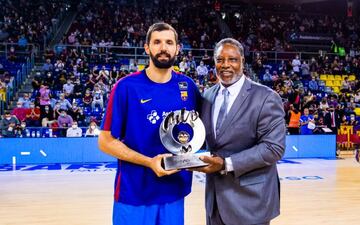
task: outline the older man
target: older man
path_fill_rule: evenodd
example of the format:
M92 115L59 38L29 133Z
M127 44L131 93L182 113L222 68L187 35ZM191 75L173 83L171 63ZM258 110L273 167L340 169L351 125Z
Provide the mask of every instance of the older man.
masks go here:
M202 118L206 127L207 147L214 156L201 158L210 165L195 170L207 173L206 184L206 202L207 224L212 225L240 225L269 224L271 219L279 215L280 211L280 186L276 164L283 156L285 145L285 126L283 105L280 96L269 88L254 82L245 77L243 73L244 63L243 46L237 41L230 38L222 39L216 46L214 52L216 72L220 82L205 92L202 113Z

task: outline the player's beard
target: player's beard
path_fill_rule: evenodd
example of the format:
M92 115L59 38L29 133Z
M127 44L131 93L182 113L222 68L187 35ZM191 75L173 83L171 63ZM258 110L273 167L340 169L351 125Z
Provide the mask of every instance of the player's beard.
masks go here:
M150 51L150 57L152 61L157 68L163 69L167 69L173 66L175 62L176 58L176 56L171 57L171 55L166 52L162 51L154 56ZM165 55L170 59L166 60L159 60L157 59L161 56L159 55Z

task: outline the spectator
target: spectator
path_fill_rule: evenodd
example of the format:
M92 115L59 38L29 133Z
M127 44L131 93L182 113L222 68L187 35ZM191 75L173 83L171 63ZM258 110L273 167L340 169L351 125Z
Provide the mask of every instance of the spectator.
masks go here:
M263 75L263 79L264 85L269 86L267 87L272 87L272 76L269 71L269 69L266 69L264 74Z
M34 91L37 90L39 90L40 86L42 82L42 80L41 73L39 72L37 72L32 80L31 85L32 83L32 89L33 87Z
M311 81L309 81L309 89L310 89L312 93L317 93L319 88L317 81L316 82L315 77L312 77Z
M15 130L15 136L18 137L28 137L26 136L30 134L28 133L29 131L26 126L26 122L24 121L23 120L20 124L20 125L17 126Z
M85 94L82 100L83 101L84 107L90 107L92 104L93 98L91 94L91 92L88 88L85 92Z
M55 85L55 79L52 73L53 72L47 72L47 73L44 79L43 80L43 84L47 84L48 87L52 87L52 89Z
M85 122L86 118L85 114L84 113L83 108L80 108L80 106L76 114L75 113L73 119L75 119L78 123L78 125L84 127L82 126L86 126Z
M357 125L358 127L358 120L357 122L355 114L351 114L350 117L349 125L353 126L355 128Z
M81 99L83 95L83 93L85 89L83 83L82 85L79 78L77 78L75 82L75 84L73 90L73 98L76 99Z
M21 102L17 102L17 107L13 109L12 114L14 116L20 121L21 121L21 122L26 120L26 116L27 112L28 109L24 108L22 103Z
M71 126L73 122L73 120L71 116L67 115L67 114L66 110L61 109L60 111L60 115L57 120L57 122L60 128L67 128Z
M179 65L179 71L184 74L187 74L189 69L189 65L188 65L186 57L183 57L183 58Z
M82 137L82 129L78 127L77 121L73 121L72 124L72 126L68 128L66 133L66 137Z
M301 66L301 74L303 79L309 80L310 76L310 67L308 63L306 63L308 62L304 60L302 65Z
M96 122L92 121L91 123L90 121L90 124L87 130L86 131L85 137L94 137L99 135L100 131L97 126Z
M69 97L72 96L74 89L74 84L71 83L73 82L69 79L68 79L66 84L63 85L63 92L65 95L65 97Z
M46 72L51 72L54 68L53 64L52 64L50 59L46 59L46 62L43 64L42 69L43 72L48 73Z
M300 73L300 70L301 62L299 58L299 55L296 55L295 59L293 59L291 64L292 66L292 71L298 75L299 77Z
M60 102L60 109L62 109L68 111L72 106L69 101L65 98L65 94L63 93L60 94L60 98L58 102L59 104Z
M45 106L48 106L52 103L50 102L51 96L51 91L49 90L49 86L46 84L42 84L44 85L41 85L39 90L40 96L40 107L42 112Z
M44 110L45 111L41 112L40 120L41 120L42 127L49 127L52 123L56 122L54 115L54 111L52 109L50 105L46 105L45 107L44 105Z
M40 126L40 109L39 107L35 107L35 105L34 103L30 103L30 107L27 112L26 115L26 124L30 127L36 127Z
M327 98L326 97L322 98L322 99L320 103L319 108L320 109L324 111L325 110L326 111L329 107L329 103L328 105Z
M331 129L333 134L337 134L337 129L339 128L341 119L340 115L337 113L333 105L330 105L330 106L327 113L325 114L324 121L327 126L327 127Z
M56 102L56 104L54 106L53 111L53 115L54 119L56 119L60 116L60 112L61 108L60 102Z
M312 132L315 127L315 123L314 118L313 116L309 114L309 109L304 107L303 114L300 118L300 125L301 125L300 129L300 133L303 135L307 135L312 134Z
M208 70L206 66L205 66L203 61L201 61L199 65L196 69L197 75L197 77L199 81L200 85L204 86L207 80L208 72Z
M351 91L351 86L349 80L348 82L348 77L344 77L346 78L342 81L341 90L342 92L346 92L347 93Z
M31 101L29 97L29 94L28 93L24 93L23 96L24 97L19 98L18 102L21 102L22 103L22 107L24 108L28 108L26 109L30 108L30 105Z
M1 133L3 137L15 137L15 131L16 125L20 124L19 123L19 120L14 116L11 115L10 112L5 112L4 116L3 117L1 121L0 119L0 125Z
M299 134L300 120L301 114L297 108L296 109L292 103L290 106L290 110L288 112L289 121L288 128L288 132L293 135L297 135Z
M100 89L99 85L95 85L94 88L93 94L92 109L94 110L97 104L98 105L99 105L102 110L104 106L103 95L103 91L101 90Z

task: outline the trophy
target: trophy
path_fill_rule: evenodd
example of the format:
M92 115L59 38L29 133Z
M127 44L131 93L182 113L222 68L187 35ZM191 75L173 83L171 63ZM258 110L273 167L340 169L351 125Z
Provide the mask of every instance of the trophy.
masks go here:
M199 117L199 113L193 110L189 111L184 109L170 112L162 122L159 129L161 142L167 150L175 155L163 158L163 166L165 170L181 169L188 168L205 166L209 165L198 158L204 154L210 156L210 152L199 153L195 154L203 145L205 138L205 129L204 125Z

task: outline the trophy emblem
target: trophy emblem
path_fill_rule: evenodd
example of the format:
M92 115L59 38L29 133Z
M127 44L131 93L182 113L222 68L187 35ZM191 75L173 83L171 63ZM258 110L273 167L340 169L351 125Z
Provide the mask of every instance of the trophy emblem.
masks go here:
M199 113L193 110L189 111L183 109L171 112L170 112L162 122L159 131L161 141L165 148L174 155L170 157L165 157L163 163L165 170L180 169L204 166L208 165L198 158L202 155L211 155L207 152L201 153L196 153L203 145L205 138L205 128L203 123L199 117Z

